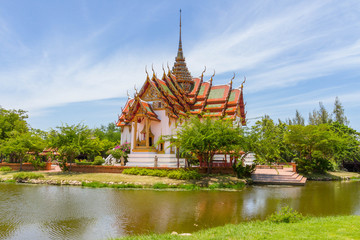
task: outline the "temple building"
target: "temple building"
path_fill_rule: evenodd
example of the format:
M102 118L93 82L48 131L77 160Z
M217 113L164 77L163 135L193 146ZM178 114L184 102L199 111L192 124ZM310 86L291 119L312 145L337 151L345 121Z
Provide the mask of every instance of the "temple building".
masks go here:
M213 80L214 74L207 82L203 79L204 71L199 78L193 78L188 70L182 48L181 33L181 14L180 17L180 33L178 50L174 65L172 69L168 68L167 72L164 71L161 79L153 72L151 78L147 72L146 79L140 91L135 93L134 98L129 97L117 122L117 126L121 127L121 144L127 142L131 142L131 152L128 158L127 166L134 166L153 167L155 160L157 166L162 167L176 167L178 163L176 156L175 149L170 147L170 142L161 143L156 146L155 144L161 137L176 134L177 128L181 127L181 120L191 115L197 115L203 117L222 117L231 119L245 125L245 109L243 97L243 84L237 88L233 88L233 78L226 85L213 85ZM184 160L181 158L180 165L184 165Z

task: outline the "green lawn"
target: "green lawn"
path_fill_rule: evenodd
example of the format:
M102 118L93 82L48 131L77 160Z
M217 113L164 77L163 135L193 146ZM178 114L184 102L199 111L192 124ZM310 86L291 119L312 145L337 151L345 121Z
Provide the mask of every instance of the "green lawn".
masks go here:
M205 186L212 185L217 188L216 185L232 185L243 184L244 180L235 178L237 177L226 175L220 175L206 176L199 180L182 180L172 179L165 177L145 176L133 175L114 173L83 173L61 172L43 172L37 171L36 173L40 173L45 176L43 180L63 181L67 182L76 181L83 182L110 183L132 184L146 186L152 186L161 184L168 185L183 185L185 184L190 185ZM20 172L18 171L12 171L10 172L0 172L0 179L3 181L8 180L13 178L13 174Z
M336 171L328 171L327 173L319 174L316 173L312 174L305 174L305 175L308 179L309 180L331 180L335 180L360 179L360 174L355 172Z
M268 221L263 221L249 222L236 225L228 225L199 231L194 233L190 236L183 236L167 234L159 235L148 235L119 238L123 240L128 240L171 239L275 239L332 239L336 240L341 239L360 239L360 216L336 216L338 217L308 218L296 223L272 223Z

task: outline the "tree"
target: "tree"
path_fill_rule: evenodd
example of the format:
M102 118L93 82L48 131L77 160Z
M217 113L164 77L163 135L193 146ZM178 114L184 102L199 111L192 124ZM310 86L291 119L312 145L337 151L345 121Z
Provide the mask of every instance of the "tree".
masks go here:
M318 125L319 123L318 118L319 120L318 113L315 109L314 109L312 113L309 113L309 121L308 119L309 125Z
M283 138L284 124L279 122L279 125L276 125L273 120L266 116L261 120L256 122L256 124L252 127L253 143L252 147L254 152L255 152L257 161L262 162L260 163L267 164L278 163L285 160L284 159L281 152L286 150Z
M334 155L334 159L339 167L345 162L349 162L360 161L360 133L353 129L347 126L336 121L336 122L332 123L330 127L334 133L337 138L338 142L335 146Z
M101 140L105 140L105 139L113 143L113 146L118 145L119 145L120 141L121 131L121 129L114 124L116 123L109 123L107 126L103 125L102 124L100 128L96 128L93 130L93 134Z
M349 120L348 122L347 118L344 113L344 109L338 97L335 98L333 114L334 114L334 121L340 123L338 124L347 125L349 124Z
M318 112L315 108L312 113L309 113L309 124L312 125L318 125L322 124L331 123L332 121L331 114L328 113L325 107L322 102L319 102L319 108Z
M10 136L16 133L22 134L20 133L25 133L29 131L28 123L24 120L28 117L25 111L21 110L7 110L0 107L0 141L12 137Z
M180 146L183 151L187 151L193 153L202 161L207 162L208 172L211 174L213 157L216 153L223 152L229 152L235 149L235 146L241 144L241 139L240 128L233 125L233 121L229 119L228 120L222 119L200 118L196 116L189 119L188 118L177 133L176 137L172 141L176 141L175 145Z
M298 110L296 110L295 117L293 119L289 119L286 121L288 125L305 125L305 120L302 116Z
M320 108L318 114L319 112L319 118L320 124L331 123L332 121L331 116L332 115L328 113L322 102L319 102L319 106Z
M323 172L330 168L330 160L337 144L338 144L338 140L328 124L321 124L319 125L309 125L305 126L297 125L288 126L288 130L289 129L285 135L285 142L298 153L298 158L296 158L297 164L298 162L299 171L308 172L306 173L315 172Z
M90 129L86 126L82 124L72 125L68 125L66 124L56 128L59 130L51 130L49 134L48 140L51 147L57 148L61 158L63 168L67 171L66 163L69 162L70 164L70 171L71 169L71 163L74 162L74 159L81 154L88 155L94 157L104 151L109 149L103 149L109 147L108 141L102 141L95 137L93 135Z
M6 156L8 156L11 162L20 162L20 170L22 170L22 164L26 155L28 155L31 151L35 155L43 151L45 145L45 141L38 135L37 135L32 132L22 133L23 134L16 133L5 141L4 140L0 146L0 152Z

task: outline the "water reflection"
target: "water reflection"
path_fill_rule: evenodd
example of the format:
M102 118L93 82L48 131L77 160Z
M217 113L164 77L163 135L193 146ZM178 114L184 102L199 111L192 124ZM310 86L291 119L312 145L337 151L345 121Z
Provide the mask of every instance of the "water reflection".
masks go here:
M303 214L316 216L360 214L360 182L308 182L305 187L271 186L259 186L249 187L239 192L200 191L196 192L178 192L104 189L91 189L76 187L38 186L11 184L0 184L0 239L103 239L131 234L138 234L155 232L159 233L172 231L183 232L190 232L205 228L255 219L264 219L270 214L284 206L289 205Z

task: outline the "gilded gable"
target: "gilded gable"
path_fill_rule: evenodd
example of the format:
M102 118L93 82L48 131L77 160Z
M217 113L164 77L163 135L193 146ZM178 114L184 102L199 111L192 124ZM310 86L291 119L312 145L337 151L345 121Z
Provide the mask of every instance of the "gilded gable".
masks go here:
M142 100L147 101L156 101L160 100L160 96L158 90L156 90L154 86L150 85L146 90L144 94L141 98Z

